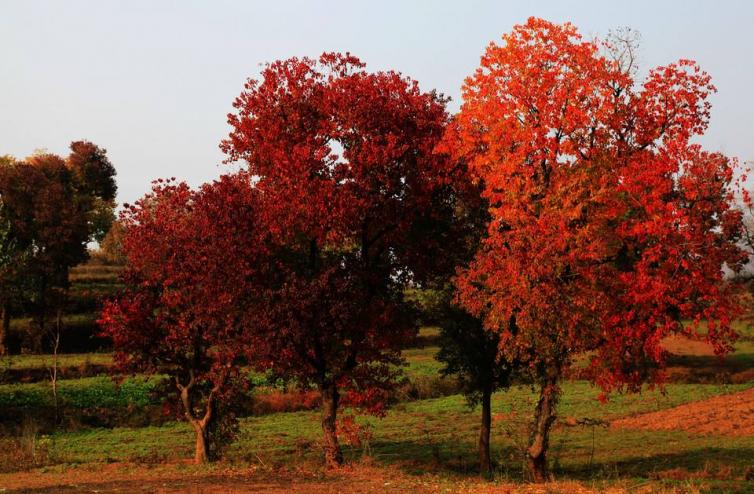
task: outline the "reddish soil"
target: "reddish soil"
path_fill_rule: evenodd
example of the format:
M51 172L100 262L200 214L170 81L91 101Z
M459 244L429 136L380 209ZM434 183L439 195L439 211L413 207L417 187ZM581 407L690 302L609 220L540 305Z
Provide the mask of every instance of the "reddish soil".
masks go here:
M150 493L169 494L180 493L203 494L238 493L274 493L285 494L308 493L379 493L388 492L417 494L432 493L527 493L564 493L583 494L600 492L621 493L629 491L620 486L606 490L595 491L576 482L556 482L545 484L506 484L492 483L473 478L448 479L431 474L413 475L403 473L400 469L361 465L349 466L335 472L321 473L284 473L231 469L224 471L214 468L212 472L192 470L185 465L163 465L155 468L125 464L109 464L109 465L70 467L64 471L36 471L0 475L0 492L47 493L76 493L81 492L116 493Z
M708 343L704 341L696 340L691 339L685 336L677 335L673 335L666 338L662 341L662 347L670 353L674 355L683 356L715 356L712 346Z
M754 389L749 389L741 392L714 397L709 399L690 403L666 410L638 415L633 417L623 418L613 421L611 426L617 428L623 428L649 430L683 430L694 434L735 435L754 435Z

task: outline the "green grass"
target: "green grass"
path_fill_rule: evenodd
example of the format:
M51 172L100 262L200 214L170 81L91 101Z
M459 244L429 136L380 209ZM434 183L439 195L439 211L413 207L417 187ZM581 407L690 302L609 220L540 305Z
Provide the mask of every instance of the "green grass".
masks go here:
M648 432L585 427L556 427L552 436L550 457L558 474L579 478L645 478L655 471L682 468L692 471L728 465L737 470L747 467L754 452L754 437L733 437L695 436L682 432ZM360 417L358 422L372 428L371 455L380 463L397 464L413 473L440 468L460 472L473 471L478 423L478 410L470 411L462 397L454 396L402 404L389 411L385 418ZM99 429L56 434L44 440L51 444L50 454L59 462L74 463L191 457L193 445L193 433L185 423L170 423L160 427ZM319 415L315 412L295 412L242 419L239 439L228 452L227 461L288 465L304 460L318 461L320 453ZM588 417L605 420L636 413L658 410L724 393L752 387L754 383L735 386L700 385L672 385L667 388L667 394L649 392L639 395L616 396L605 405L596 402L596 390L585 383L567 383L559 410L560 417ZM531 414L535 397L527 387L517 387L494 396L493 413L504 414L506 418L495 422L493 435L494 455L499 463L499 474L512 479L521 478L520 446L525 440L525 425ZM352 458L359 456L363 450L346 446L346 454Z
M62 321L64 328L90 325L94 324L98 317L98 314L89 312L91 313L67 314L63 316ZM32 322L32 318L28 317L24 317L22 318L15 318L11 320L11 329L14 330L27 328Z
M66 403L73 407L84 408L98 406L112 408L140 403L150 403L150 393L153 386L147 385L128 388L129 400L123 400L124 388L116 385L109 376L99 376L74 379L63 379L59 381L62 393L66 393ZM31 383L0 385L0 405L25 407L46 406L52 403L49 381ZM407 377L414 380L418 377L431 378L437 376L440 366L433 357L438 348L430 347L423 349L406 351L408 365L405 370ZM0 370L9 368L22 369L47 368L52 362L51 355L25 355L0 358ZM112 355L107 353L93 353L91 354L64 354L59 356L59 367L64 368L96 364L101 365L112 365ZM283 387L282 383L271 383L266 375L250 372L251 383L255 387L262 387L266 390ZM128 383L145 382L145 378L141 376L134 379L129 379L124 382L124 386ZM100 399L102 404L97 404Z
M61 380L58 384L58 394L62 403L71 408L114 408L132 406L145 406L155 402L151 397L151 391L159 381L161 377L143 378L139 377L125 379L121 384L116 384L109 376L96 377L67 380ZM37 383L0 385L0 407L18 407L29 408L54 406L50 382L39 382Z
M435 346L428 346L421 348L413 348L404 350L403 355L408 361L407 372L412 375L422 375L429 376L438 374L442 365L433 358L439 348ZM726 357L734 367L754 367L754 325L745 321L736 321L733 326L743 336L735 345L735 352ZM10 366L14 368L46 368L51 361L51 355L19 355L8 357L0 357L0 369ZM108 365L112 363L112 355L105 353L81 353L77 354L65 354L60 356L60 363L61 367L83 365L87 363L91 364ZM97 317L93 313L66 315L63 323L73 326L93 324ZM419 332L421 337L431 338L437 336L439 329L435 327L422 327ZM28 325L30 319L13 319L12 326Z
M438 350L437 346L404 350L403 355L407 363L404 370L407 377L411 382L430 381L440 379L438 375L443 365L433 357ZM111 381L109 377L102 376L97 378L66 379L60 381L61 385L75 389L84 394L90 386L109 403L122 403L118 397L120 392L114 384L103 384ZM0 403L14 404L8 390L13 389L13 396L20 397L31 406L34 400L30 396L37 397L39 404L47 401L40 390L49 388L49 383L37 383L10 385L0 385ZM51 355L23 355L1 358L0 363L0 370L9 368L20 369L45 368L52 363ZM60 354L60 367L78 367L88 365L112 365L112 355L108 353L92 353L88 354ZM754 341L742 341L736 344L738 352L728 357L730 364L740 368L754 367ZM270 383L264 375L251 373L253 386L275 387L275 383ZM150 388L138 388L145 394L138 399L147 401ZM698 357L681 358L681 362L692 361ZM702 357L706 366L712 357ZM27 386L30 391L28 395L23 393ZM432 383L427 383L423 385L431 387Z
M742 339L734 344L735 351L724 358L730 366L737 368L754 368L754 339Z
M697 436L680 431L639 431L580 426L566 427L562 420L556 424L551 440L550 460L558 477L610 483L618 480L640 485L664 471L701 472L731 469L732 477L741 477L754 456L754 438L750 436L729 437ZM475 469L479 411L469 409L463 396L453 395L440 398L398 403L383 418L359 417L358 422L371 430L370 455L380 464L401 468L409 473L444 472L453 475L470 475ZM50 462L61 464L96 463L116 461L159 462L169 459L190 458L193 452L193 432L184 422L170 422L164 425L139 428L95 428L59 433L38 438ZM318 464L321 455L319 413L314 411L275 414L241 419L239 439L229 448L226 458L231 463L275 466L296 469L301 462ZM566 382L558 413L560 418L591 419L608 422L619 417L664 409L690 402L754 387L754 382L734 385L698 384L670 384L664 392L646 391L640 394L614 395L603 405L597 400L598 390L585 382ZM493 455L497 465L496 475L503 480L520 480L522 476L521 448L526 440L526 428L536 402L536 395L528 386L517 386L494 396ZM101 377L60 381L60 395L68 406L80 408L142 406L152 403L150 393L157 380L128 379L118 388L109 377ZM48 383L0 386L0 406L48 406L53 403ZM410 378L435 378L442 365L434 360L436 346L403 351L408 364L406 371ZM80 354L62 356L68 365L110 362L110 354ZM39 366L47 356L24 356L12 365ZM748 359L754 343L745 339L737 344L742 359ZM350 446L344 439L345 456L354 460L363 454L362 448ZM736 484L720 479L715 485L724 490ZM255 376L255 385L265 384L263 376Z
M433 346L417 349L411 349L405 350L401 353L407 362L406 373L411 376L434 376L438 375L443 365L434 358L439 347Z
M21 355L0 357L0 373L4 369L12 368L15 369L45 369L52 365L53 356L49 354L28 354L26 355ZM112 354L108 353L78 353L76 354L62 354L58 355L58 365L61 367L76 367L88 365L112 365Z
M52 360L52 356L48 354L24 354L4 357L0 355L0 369L10 366L17 369L46 368ZM440 364L434 360L434 356L438 349L435 345L422 348L404 350L403 355L408 358L411 368L416 364L416 369L424 369L423 365L427 364L426 370L432 369L439 370ZM78 366L86 363L107 365L112 363L112 355L108 353L77 353L73 354L63 354L59 355L61 366ZM93 313L78 314L66 315L63 321L65 325L78 326L95 323L97 315ZM26 327L31 322L31 318L18 318L12 320L11 327ZM432 327L425 327L420 330L420 335L429 336L437 333L439 329Z

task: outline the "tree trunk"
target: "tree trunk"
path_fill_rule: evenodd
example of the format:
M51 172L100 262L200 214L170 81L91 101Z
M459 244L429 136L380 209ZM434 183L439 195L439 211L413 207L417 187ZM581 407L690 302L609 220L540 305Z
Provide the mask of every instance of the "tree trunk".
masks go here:
M196 383L193 371L189 371L190 377L188 384L182 385L176 378L176 386L180 393L181 400L183 404L186 418L195 430L196 440L194 460L195 464L202 464L209 461L209 448L208 425L214 417L214 399L220 388L224 380L214 386L207 399L203 416L200 419L195 416L192 407L190 395Z
M195 430L196 438L194 461L197 465L209 462L209 441L208 441L206 424L204 425L199 421L193 421L192 424Z
M0 355L5 355L10 353L7 345L10 328L10 323L11 317L9 303L3 303L1 308L2 312L2 320L0 328Z
M325 445L325 460L328 467L333 468L342 465L343 461L343 456L338 441L336 428L337 412L339 397L337 386L333 383L322 387L322 413L321 424L324 435Z
M529 469L535 482L545 482L552 479L548 468L546 455L549 444L549 436L552 425L556 417L555 412L560 390L557 385L557 379L550 379L541 386L539 400L535 410L534 422L529 441L529 445L527 449L527 461Z
M33 346L38 347L34 349L42 353L44 340L46 333L46 327L45 323L47 314L46 313L47 308L46 303L46 278L43 276L40 283L40 287L38 294L37 308L36 318L37 316L38 334L36 339L35 337Z
M491 387L487 386L483 391L481 401L482 409L481 426L480 430L479 447L480 473L483 476L490 476L492 473L492 467L490 453L491 410L491 398L492 392Z
M57 426L60 420L60 408L58 394L59 349L62 326L62 309L58 307L56 317L56 324L55 329L51 336L52 342L53 359L52 366L50 369L50 376L54 401L55 413L55 425Z

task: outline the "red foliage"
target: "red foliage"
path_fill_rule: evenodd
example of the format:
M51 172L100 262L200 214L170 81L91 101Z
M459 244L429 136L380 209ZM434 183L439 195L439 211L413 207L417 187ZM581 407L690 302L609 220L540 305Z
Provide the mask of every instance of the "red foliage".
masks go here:
M252 282L263 258L263 242L258 239L254 216L253 190L246 175L224 177L198 190L192 190L185 183L157 180L152 192L124 211L120 217L124 228L123 249L128 262L123 278L126 285L126 292L106 305L101 322L107 335L113 339L118 364L123 371L167 372L173 377L188 380L188 371L192 369L197 379L217 373L224 375L227 365L236 361L245 350L244 340L252 323L245 311L245 302L252 302L257 285Z
M4 212L10 223L12 235L17 243L28 250L27 255L34 256L34 262L29 262L27 268L34 271L47 271L50 279L86 258L86 243L90 240L86 215L78 212L78 200L74 178L66 161L57 155L44 154L33 156L5 167L0 175L0 192L2 196ZM55 278L54 283L62 281Z
M387 365L400 362L399 348L416 332L402 305L402 289L406 281L427 274L433 243L444 241L426 234L426 226L434 220L434 206L449 180L448 159L433 152L447 122L443 99L436 94L420 92L417 83L394 72L368 73L358 59L349 55L323 54L318 60L293 58L267 65L260 81L249 81L234 105L238 112L229 116L232 133L221 145L231 161L243 160L256 181L260 204L260 218L278 246L277 287L270 295L271 304L264 343L271 367L280 373L295 377L303 384L315 384L337 404L340 388L368 395L371 407L380 408L372 399L380 394L370 389L390 387L394 374ZM334 433L334 416L326 426Z
M110 214L116 191L114 179L115 171L108 159L104 150L87 141L78 141L71 144L71 154L65 159L53 154L37 154L20 161L11 160L0 167L0 196L2 200L3 220L9 222L11 238L19 250L28 249L27 255L34 258L27 268L33 270L48 270L51 278L57 276L64 279L52 279L47 282L55 286L66 285L68 268L87 259L87 244L97 237L97 209L107 209L106 213Z
M242 358L254 344L255 305L259 295L259 277L267 259L264 240L255 221L256 206L254 190L246 174L225 177L198 190L192 190L185 183L157 180L152 192L122 213L121 220L124 228L123 247L127 265L123 279L127 288L118 298L106 304L100 320L104 333L113 339L116 362L122 371L167 374L181 393L185 392L184 411L190 421L205 428L216 408L237 390L228 383L236 378Z
M369 444L373 438L373 432L369 424L358 424L354 415L344 415L338 423L338 434L345 436L347 442L354 448L368 448Z
M597 43L583 41L572 26L532 19L504 37L505 45L490 45L477 72L466 81L463 107L458 117L460 150L479 180L483 179L492 217L487 239L471 267L457 278L463 303L476 314L484 314L489 328L503 333L502 351L537 365L542 361L567 366L570 356L587 349L600 351L592 364L605 366L599 382L607 389L620 383L637 384L645 377L638 372L640 361L661 362L660 340L669 333L685 331L681 320L706 320L709 324L705 337L720 352L725 352L734 336L729 324L735 305L723 282L722 266L738 267L743 259L735 242L740 232L740 214L732 208L731 184L734 162L717 153L709 153L687 141L705 130L709 113L708 94L713 90L708 75L688 60L653 70L640 87L620 65L599 55Z
M625 385L636 390L645 379L657 380L664 356L659 342L669 334L690 331L681 321L708 322L703 336L720 354L728 350L735 335L729 324L737 301L723 281L723 264L736 270L744 259L736 244L740 231L740 215L732 206L731 184L735 162L688 142L705 131L709 116L710 77L694 63L686 60L652 70L645 81L638 84L623 63L602 56L598 42L584 41L571 24L558 25L534 18L503 37L503 45L490 44L477 71L467 80L452 142L485 189L491 216L487 237L469 268L459 273L457 285L462 303L475 314L484 317L486 327L501 334L501 351L511 361L523 361L542 385L544 394L557 393L557 383L578 352L597 351L592 361L598 383L606 390Z

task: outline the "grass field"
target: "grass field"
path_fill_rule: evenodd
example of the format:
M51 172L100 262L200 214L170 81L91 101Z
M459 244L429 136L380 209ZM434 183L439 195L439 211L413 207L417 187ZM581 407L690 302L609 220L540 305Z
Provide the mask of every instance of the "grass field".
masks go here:
M669 385L665 394L656 391L635 395L616 395L606 405L596 402L594 388L582 381L565 385L559 420L552 438L551 459L556 476L588 484L596 482L635 486L647 484L685 486L689 481L677 479L682 475L705 480L706 486L737 491L750 471L754 451L754 436L728 437L691 435L683 431L650 432L637 430L621 430L600 426L567 426L575 419L589 418L607 423L614 418L670 408L677 405L754 387L754 383L734 386L704 385ZM378 468L398 469L409 476L438 475L446 479L464 479L475 471L475 445L478 423L477 411L469 409L463 397L455 396L398 404L384 418L360 417L359 422L372 431L372 439L366 444L344 446L346 455L351 462L369 461ZM56 472L54 465L64 465L66 469L91 468L93 464L124 463L150 468L159 463L171 464L192 455L193 433L185 423L173 422L160 427L93 429L37 437L42 463L49 465L38 472ZM320 431L317 412L297 412L242 419L239 439L227 453L222 463L227 468L262 468L274 471L309 468L315 471L320 461ZM503 484L522 480L521 446L525 441L525 426L535 397L527 387L517 387L495 395L493 409L495 414L493 454L497 464L495 481Z
M736 432L735 417L727 432L698 433L684 426L682 413L657 430L617 426L625 418L661 411L659 422L680 405L701 404L716 396L725 401L754 389L754 326L749 320L735 323L740 336L735 353L722 362L702 343L682 339L668 341L671 383L662 390L647 390L640 394L612 395L607 403L597 401L598 390L582 380L566 382L551 443L550 460L558 482L537 487L525 483L522 451L536 396L527 385L495 394L493 406L493 457L496 467L493 481L481 481L476 473L476 447L480 411L470 409L453 379L440 377L441 364L436 360L438 328L422 327L416 347L404 350L406 382L385 417L357 416L363 435L355 443L342 436L348 466L334 472L323 469L319 412L310 410L277 413L274 406L255 408L253 415L241 418L239 435L220 462L205 466L188 465L194 449L194 434L187 424L163 415L157 422L148 414L160 413L161 398L153 393L161 377L130 376L117 383L110 377L113 356L106 352L60 354L59 401L68 413L88 413L90 418L55 428L41 426L35 411L50 413L54 405L46 370L53 360L50 355L21 355L0 358L0 412L20 413L22 417L3 417L18 424L14 433L0 436L0 478L0 490L38 488L38 492L185 492L412 492L604 492L754 492L754 434ZM83 266L71 272L73 312L64 318L73 335L91 333L99 297L117 290L119 267ZM278 393L276 401L295 399L281 383L252 372L254 401ZM730 409L747 414L740 420L754 420L754 400ZM16 330L30 323L23 318L12 321ZM703 420L690 415L688 421Z
M664 409L754 387L754 381L742 384L670 384L663 393L657 390L635 395L613 395L605 405L597 402L597 390L583 381L567 382L559 412L560 419L553 436L551 458L557 476L585 482L609 482L615 485L666 482L674 485L700 478L721 488L736 490L740 480L750 475L754 446L753 436L727 437L688 434L682 430L668 431L615 430L606 426L614 419ZM409 475L436 475L463 478L474 473L479 410L470 410L461 395L397 403L384 418L359 417L359 423L372 433L370 442L358 445L346 445L346 455L353 463L368 458L375 468L397 468ZM184 422L170 422L161 426L140 427L92 428L34 436L41 471L54 471L55 465L77 468L90 468L92 464L109 463L145 465L170 464L191 456L194 434ZM320 431L317 412L294 412L242 418L239 440L229 449L223 462L238 469L253 466L288 470L301 463L316 471L320 461ZM520 450L526 439L526 425L536 397L527 386L519 386L495 396L493 412L496 416L493 435L497 482L519 481L523 473ZM158 379L130 378L117 385L107 376L63 380L60 384L60 398L70 407L140 407L154 402L150 392ZM0 385L0 406L50 407L52 403L48 382ZM441 364L434 360L436 346L405 350L407 377L416 380L437 378ZM61 365L110 364L110 354L74 354L62 356ZM50 356L30 355L12 358L11 367L30 368L47 365ZM18 440L8 438L6 452L18 447ZM743 340L739 350L747 350L751 342ZM591 418L592 426L573 426Z
M360 417L359 422L373 430L374 438L369 446L372 457L387 462L416 462L417 468L427 467L436 462L449 462L448 468L462 468L464 460L469 471L475 467L475 443L478 426L477 412L470 409L461 395L398 404L384 418ZM161 459L177 459L191 456L194 433L181 421L158 427L101 429L55 434L47 437L53 445L50 454L57 461L67 463ZM258 455L265 462L284 464L297 455L313 460L318 459L319 417L317 412L294 412L242 419L241 437L228 454L228 461L253 460ZM677 405L754 387L754 384L730 386L704 385L670 385L665 395L657 391L636 395L618 395L605 404L597 403L595 389L585 382L566 384L559 414L565 424L568 418L590 418L604 421L635 414L666 409ZM647 443L648 432L616 431L595 425L595 458L600 465L612 458L617 465L628 460L667 454L679 447L688 454L701 446L708 447L716 438L691 438L682 432L669 433L661 440ZM515 452L518 443L525 440L523 428L536 397L528 387L521 386L495 395L492 411L500 417L496 422L498 457L512 474L519 467ZM591 451L592 427L561 425L553 440L553 453L564 472L582 474ZM738 444L754 449L754 438L732 438L726 441L728 449ZM679 457L677 466L671 459L659 466L700 467ZM738 455L724 459L743 466L752 459ZM352 458L364 453L364 449L350 447L348 453ZM641 472L628 470L636 476Z

